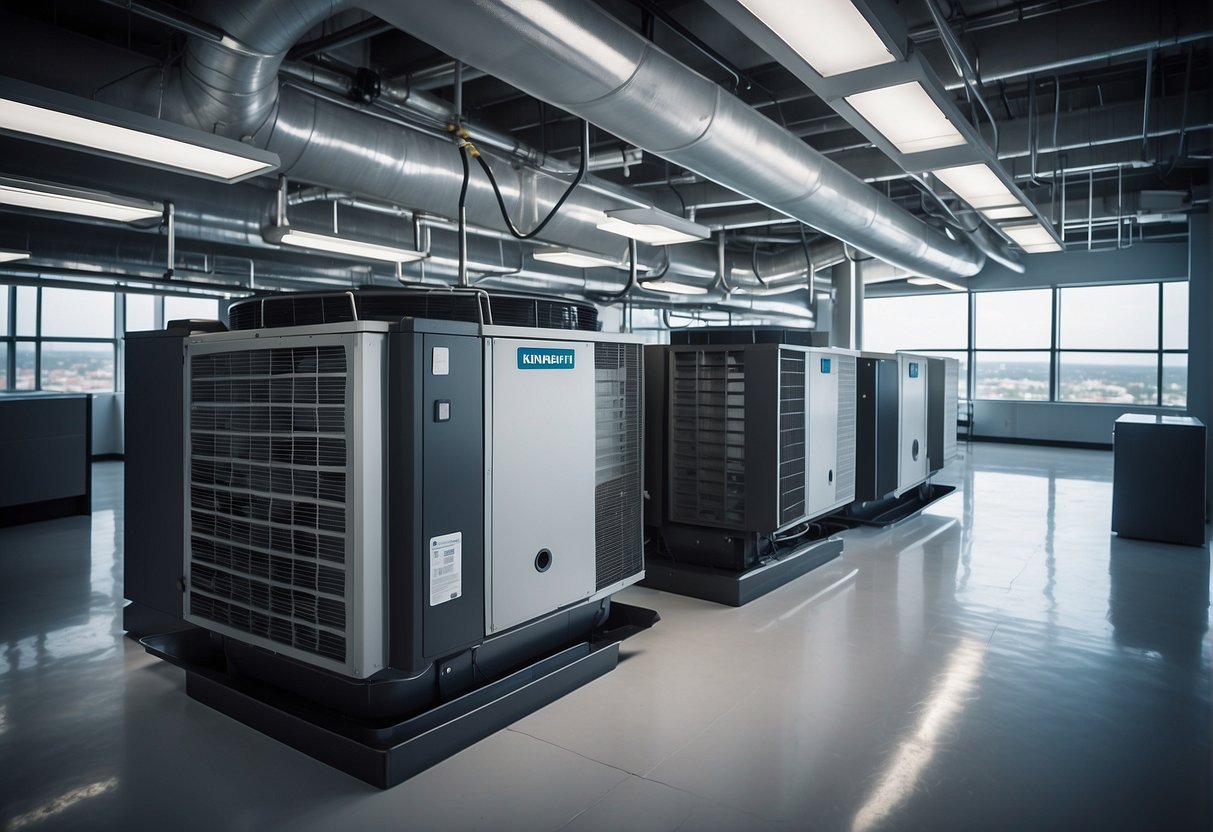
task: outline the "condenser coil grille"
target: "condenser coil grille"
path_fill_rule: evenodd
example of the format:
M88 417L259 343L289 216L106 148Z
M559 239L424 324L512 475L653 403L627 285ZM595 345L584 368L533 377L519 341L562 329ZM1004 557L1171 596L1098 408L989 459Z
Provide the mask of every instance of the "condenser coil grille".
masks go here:
M190 355L189 422L189 615L343 664L347 661L347 551L350 389L345 345L283 348L261 348Z
M638 573L643 569L642 510L642 435L641 344L596 343L595 348L596 435L595 539L596 557L596 589L601 590Z
M854 498L856 473L855 452L857 429L857 363L854 357L846 356L838 358L838 413L836 459L837 460L836 497L848 500Z
M806 494L806 379L805 375L806 357L804 353L790 350L780 350L780 395L779 521L781 525L798 519L804 514Z
M745 370L743 350L674 350L670 381L671 455L671 519L678 522L744 527L746 514L745 477Z

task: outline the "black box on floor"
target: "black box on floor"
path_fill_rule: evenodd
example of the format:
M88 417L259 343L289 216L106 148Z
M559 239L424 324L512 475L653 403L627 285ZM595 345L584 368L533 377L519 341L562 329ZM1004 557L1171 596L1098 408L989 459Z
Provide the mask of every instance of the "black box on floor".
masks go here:
M1112 530L1123 537L1199 546L1205 544L1206 427L1199 419L1183 417L1125 414L1116 419L1113 440L1114 454Z

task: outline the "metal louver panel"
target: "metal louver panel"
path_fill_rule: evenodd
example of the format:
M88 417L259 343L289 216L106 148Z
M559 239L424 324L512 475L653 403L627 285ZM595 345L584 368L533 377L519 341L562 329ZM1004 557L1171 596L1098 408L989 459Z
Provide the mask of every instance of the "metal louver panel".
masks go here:
M781 525L798 519L805 513L806 483L805 475L806 457L806 354L799 351L780 349L779 425L779 521Z
M367 671L362 616L377 613L378 607L362 605L363 562L361 532L361 507L357 505L360 441L355 438L365 403L357 396L353 367L355 336L260 338L255 349L245 340L189 347L187 370L187 621L325 667L354 675Z
M641 344L595 343L596 474L595 485L595 546L596 592L638 574L643 570L642 471L643 438L642 433Z
M743 528L746 520L745 467L745 375L744 350L712 350L674 351L670 382L671 492L670 519L677 522L702 523Z
M836 458L837 462L836 499L844 503L850 502L855 498L856 475L857 401L857 366L856 357L849 356L839 356L835 359L838 367L838 417Z

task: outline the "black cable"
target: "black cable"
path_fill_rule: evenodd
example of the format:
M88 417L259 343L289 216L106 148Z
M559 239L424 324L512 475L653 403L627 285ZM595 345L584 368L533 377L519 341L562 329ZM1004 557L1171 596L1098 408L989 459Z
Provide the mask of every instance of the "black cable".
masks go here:
M470 175L470 167L467 158L466 143L461 150L460 155L462 166L462 181L460 193L458 201L458 207L461 213L466 207L466 198L469 185Z
M466 153L471 152L488 178L491 185L503 219L508 230L516 238L522 240L530 239L540 234L543 230L557 214L560 209L584 178L588 166L589 144L589 127L588 122L583 121L583 137L581 158L576 175L566 190L557 201L550 212L535 228L528 232L520 232L512 221L499 186L486 159L468 142L464 142L461 146L465 169L467 168Z

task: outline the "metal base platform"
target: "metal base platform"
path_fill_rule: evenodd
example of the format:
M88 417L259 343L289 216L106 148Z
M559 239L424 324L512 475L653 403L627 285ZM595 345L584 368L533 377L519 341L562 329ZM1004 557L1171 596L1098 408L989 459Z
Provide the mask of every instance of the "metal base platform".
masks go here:
M829 516L828 520L846 525L852 528L863 526L871 526L885 528L892 527L916 517L930 505L955 491L957 487L929 483L922 487L913 489L900 497L874 501L862 504L854 503L843 512Z
M654 557L646 559L645 578L639 585L731 606L738 607L764 595L840 555L843 549L843 541L835 536L813 541L751 569L739 572L676 562L665 558Z
M205 631L196 629L146 637L140 641L150 653L186 670L186 690L189 697L381 790L394 786L613 669L618 662L619 642L659 621L657 612L613 601L608 619L592 641L579 643L456 698L395 723L353 719L274 688L227 675L222 650Z

